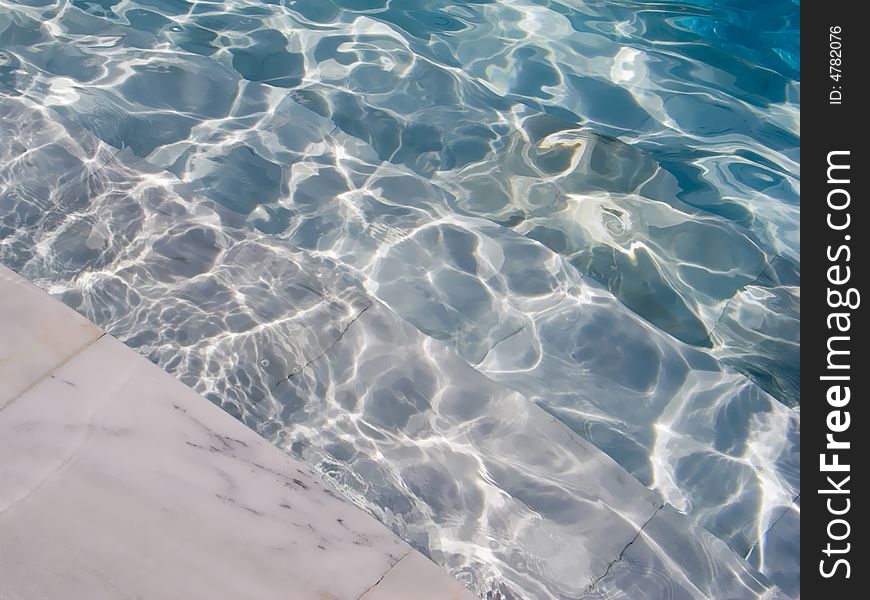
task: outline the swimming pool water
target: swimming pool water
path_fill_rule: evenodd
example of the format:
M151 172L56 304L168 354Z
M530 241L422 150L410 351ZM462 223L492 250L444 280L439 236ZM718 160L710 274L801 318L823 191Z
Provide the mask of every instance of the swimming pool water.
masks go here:
M791 1L619 2L352 0L190 2L178 0L0 1L0 260L44 287L312 467L482 596L492 598L752 598L799 592L799 7Z

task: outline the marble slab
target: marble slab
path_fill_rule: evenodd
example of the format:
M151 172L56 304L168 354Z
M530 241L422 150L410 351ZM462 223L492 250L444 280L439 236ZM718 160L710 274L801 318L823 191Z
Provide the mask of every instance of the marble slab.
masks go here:
M391 577L391 568L415 551L371 517L341 498L315 475L236 420L115 339L106 335L70 358L0 411L0 598L143 599L357 599L388 583L420 572L435 592L443 586L445 598L462 597L460 584L420 555ZM13 319L32 290L5 269L0 284L0 295L9 307L0 312L4 320ZM47 324L75 322L67 308L45 295L40 306ZM4 330L6 343L19 347L30 337L39 338L44 328L35 323L27 336L22 328ZM17 368L33 356L11 354L10 364ZM5 377L0 389L8 395ZM15 306L7 299L18 296Z
M102 334L99 328L64 305L60 304L45 293L4 267L0 266L0 410L25 390L55 367Z

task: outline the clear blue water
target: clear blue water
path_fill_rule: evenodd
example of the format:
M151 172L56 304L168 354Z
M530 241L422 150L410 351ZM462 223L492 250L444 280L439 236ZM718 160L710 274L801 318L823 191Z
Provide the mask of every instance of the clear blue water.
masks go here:
M188 2L180 0L0 1L0 260L46 288L310 466L485 598L742 598L798 596L799 502L799 3L788 1L604 2L393 0Z

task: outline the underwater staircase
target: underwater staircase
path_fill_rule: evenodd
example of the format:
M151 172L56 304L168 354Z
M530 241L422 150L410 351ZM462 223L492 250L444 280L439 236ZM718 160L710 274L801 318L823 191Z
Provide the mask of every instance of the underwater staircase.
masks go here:
M513 597L664 598L759 598L786 597L731 548L766 565L759 553L771 527L794 526L792 499L798 491L798 415L705 353L681 344L647 324L541 244L484 220L454 214L448 196L400 166L383 163L368 145L346 134L281 90L236 79L231 69L181 50L169 60L156 40L135 31L140 53L185 65L180 85L209 90L209 81L231 82L238 93L228 113L148 153L148 161L116 146L147 129L128 126L129 101L110 87L60 88L51 64L30 56L0 88L3 139L11 141L2 157L3 191L0 201L0 261L58 297L320 473L350 497L477 592ZM251 210L236 175L258 165L269 181L271 164L293 165L310 173L296 182L293 210L272 201ZM456 318L481 272L495 301L464 321ZM724 445L714 436L722 413L736 418L744 436ZM415 308L421 304L449 316L434 322ZM450 254L453 248L481 248L480 253ZM105 25L104 37L127 33ZM634 390L622 382L634 370ZM84 54L93 36L80 36ZM687 459L679 465L667 464L674 455ZM176 110L159 106L169 121ZM764 447L776 455L752 455ZM456 296L437 297L439 288Z

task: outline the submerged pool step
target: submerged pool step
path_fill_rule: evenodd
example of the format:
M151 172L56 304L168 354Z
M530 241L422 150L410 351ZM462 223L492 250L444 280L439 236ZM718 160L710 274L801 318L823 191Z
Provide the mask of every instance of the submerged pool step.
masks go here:
M2 97L9 139L34 143L26 161L6 160L0 170L9 184L0 198L3 225L0 258L120 335L229 408L239 406L243 420L286 449L301 456L358 501L481 593L501 588L509 597L526 594L557 598L595 592L638 534L663 519L660 501L608 457L519 394L480 375L442 343L425 336L367 294L343 268L240 225L237 218L208 200L196 200L178 180L105 145L18 98ZM698 540L715 569L707 571L656 553L637 560L650 561L648 589L661 585L660 563L692 598L744 597L764 597L770 584L729 549L685 517L678 516L657 535ZM45 182L45 193L25 193L31 181ZM653 548L668 547L657 536Z
M586 28L598 18L619 20L631 8L605 5L568 17L531 2L463 6L462 35L453 36L434 27L434 46L413 37L435 23L402 18L403 11L312 10L308 2L286 5L241 1L182 11L166 6L115 5L108 9L79 3L59 12L50 6L29 7L11 3L17 21L4 32L13 49L7 77L85 124L102 139L177 172L182 168L219 171L201 179L216 200L251 216L272 233L285 231L290 217L279 200L293 187L282 181L281 168L298 160L305 128L296 128L299 139L277 138L286 151L278 162L266 160L261 147L252 147L255 157L236 145L248 128L260 126L254 113L282 95L290 96L369 148L376 161L392 162L452 193L454 212L489 219L539 241L603 284L625 304L678 339L703 346L789 405L797 404L799 273L797 150L795 103L765 103L761 89L796 92L793 81L719 54L745 80L759 84L746 103L730 96L745 89L704 78L672 77L665 66L696 45L667 47ZM489 51L507 52L514 33L548 51L543 64L524 50L497 68ZM563 75L535 94L534 76L550 60ZM184 142L195 139L215 150L185 165ZM591 57L573 47L584 30L596 44ZM521 13L548 25L532 32L515 20ZM727 131L708 131L702 113L728 124ZM66 51L59 57L49 29L63 32ZM249 194L245 199L224 190L226 178ZM604 68L611 52L615 71ZM34 76L33 67L52 77ZM627 144L601 132L623 136Z
M147 160L179 174L196 190L234 210L257 199L257 189L235 192L234 178L262 163L287 166L280 179L267 185L279 199L253 209L246 218L257 227L316 255L327 256L360 275L366 290L431 338L442 340L485 375L521 392L612 456L645 484L657 488L669 503L689 513L744 556L762 540L769 525L793 509L792 502L799 492L799 413L779 403L746 378L705 353L670 337L626 309L612 294L579 274L559 256L538 242L482 219L455 214L449 195L403 167L382 162L374 148L336 130L332 121L307 109L292 95L280 95L247 83L237 104L244 108L219 121L206 121L194 127L189 137L152 152ZM797 564L791 545L759 545L765 553L752 556L762 568L770 557L782 564Z

